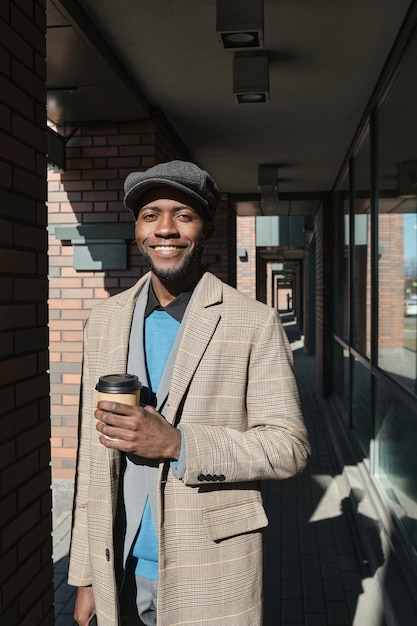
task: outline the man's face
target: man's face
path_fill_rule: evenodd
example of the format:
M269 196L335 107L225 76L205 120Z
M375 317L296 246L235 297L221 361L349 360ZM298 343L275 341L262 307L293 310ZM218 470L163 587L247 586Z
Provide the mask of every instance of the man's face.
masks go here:
M168 281L184 278L184 283L196 280L199 276L201 264L201 256L206 239L212 236L213 228L211 222L204 222L202 215L202 210L187 194L162 188L145 194L138 213L135 232L138 249L152 270L153 274L161 281Z

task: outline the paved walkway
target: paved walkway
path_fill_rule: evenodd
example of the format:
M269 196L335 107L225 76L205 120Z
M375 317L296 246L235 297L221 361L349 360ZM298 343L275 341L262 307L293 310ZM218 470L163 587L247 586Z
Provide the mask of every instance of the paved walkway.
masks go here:
M71 520L71 515L73 491L73 482L63 480L53 482L53 549L54 571L55 603L55 626L74 626L73 614L75 595L75 588L68 585L66 582L68 567L68 553L70 540Z
M312 458L306 471L299 477L285 481L267 483L264 487L265 503L270 523L265 536L265 613L264 626L385 626L379 596L362 550L360 539L355 526L351 505L338 469L320 403L315 390L315 370L314 357L306 355L298 330L290 316L282 316L294 351L295 369L305 417L313 450ZM71 484L62 480L54 485L54 545L56 626L74 626L73 617L74 589L66 584L70 528Z

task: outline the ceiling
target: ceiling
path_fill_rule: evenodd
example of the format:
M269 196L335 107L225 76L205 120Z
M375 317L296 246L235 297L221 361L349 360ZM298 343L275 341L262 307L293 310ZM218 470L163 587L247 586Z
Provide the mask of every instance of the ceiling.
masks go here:
M260 104L236 104L233 95L233 57L236 51L224 49L216 32L216 0L47 0L47 61L48 117L58 125L104 120L119 121L145 119L156 114L161 115L181 138L191 159L210 172L223 192L232 194L238 214L314 215L321 194L331 189L410 4L411 0L355 0L345 2L330 0L264 0L264 33L263 48L269 59L269 102ZM280 201L268 204L259 204L258 169L260 165L277 165Z

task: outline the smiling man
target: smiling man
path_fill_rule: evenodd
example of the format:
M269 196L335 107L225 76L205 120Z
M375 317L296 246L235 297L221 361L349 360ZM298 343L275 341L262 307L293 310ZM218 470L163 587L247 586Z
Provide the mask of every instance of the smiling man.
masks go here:
M151 268L154 275L161 281L171 281L185 276L185 283L189 282L192 275L196 280L199 276L201 255L206 241L213 233L213 222L208 220L209 215L202 215L201 207L183 192L173 190L169 192L170 199L160 199L158 189L144 194L142 201L144 205L139 211L136 222L136 239L139 250Z
M220 626L259 626L262 622L262 530L267 524L260 493L260 480L290 478L304 469L310 450L292 369L291 352L276 311L244 296L212 275L200 262L205 243L211 236L220 193L209 174L190 162L172 161L128 176L125 182L125 204L135 217L137 245L151 271L128 290L101 303L93 311L86 325L77 477L68 583L78 586L75 615L78 625L86 626L96 614L98 626ZM97 404L95 386L100 376L122 372L136 374L143 384L140 407L102 401Z
M139 250L151 269L154 277L152 281L154 288L158 289L163 287L169 291L171 300L188 287L190 283L198 279L201 272L201 257L206 240L213 235L213 222L208 219L209 215L204 213L198 203L181 191L174 190L170 191L169 198L163 199L159 198L161 191L156 190L145 193L142 200L144 204L139 211L136 220L136 239Z

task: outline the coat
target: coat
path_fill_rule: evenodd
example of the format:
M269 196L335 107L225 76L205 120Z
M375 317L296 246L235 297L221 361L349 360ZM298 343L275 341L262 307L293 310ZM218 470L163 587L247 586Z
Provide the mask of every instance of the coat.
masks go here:
M243 295L206 271L195 290L176 357L165 414L170 423L181 426L185 444L186 470L182 479L174 478L169 461L160 463L158 489L159 579L157 615L158 626L260 626L262 619L262 530L267 524L260 491L260 481L294 476L305 467L310 450L292 367L292 353L276 311ZM115 545L120 539L114 529L121 462L119 452L99 443L94 411L97 400L94 386L101 375L126 371L130 327L136 299L149 277L144 276L134 287L99 304L93 311L86 326L81 401L81 415L74 510L68 583L77 586L93 585L99 626L118 626L118 608L115 557Z

